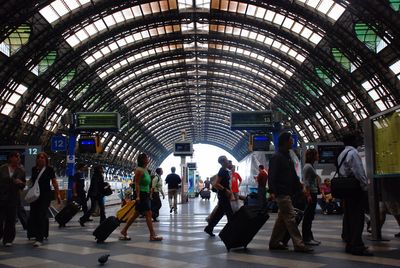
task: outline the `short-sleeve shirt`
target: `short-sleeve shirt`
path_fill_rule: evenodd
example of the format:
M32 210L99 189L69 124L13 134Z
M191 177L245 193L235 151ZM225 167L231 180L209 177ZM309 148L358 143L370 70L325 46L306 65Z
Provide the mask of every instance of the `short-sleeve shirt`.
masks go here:
M313 193L318 193L318 189L317 176L316 172L314 168L311 164L307 163L306 163L303 168L303 174L304 184L305 186L310 188L310 192Z
M265 188L268 180L268 174L266 170L264 169L262 170L261 170L257 176L258 186L264 188Z
M42 174L39 178L40 197L39 198L36 202L40 201L39 200L43 201L50 202L51 198L51 188L50 183L53 178L57 178L56 177L53 167L47 166ZM31 176L32 183L35 183L41 170L33 166L32 171L32 178Z
M181 182L181 178L177 174L173 173L169 174L168 174L165 180L166 184L168 185L168 189L178 189Z
M241 176L236 172L232 172L232 180L231 185L233 194L234 193L238 193L239 191L239 182L243 181L242 180Z
M228 170L225 168L221 168L218 173L218 175L221 179L220 180L220 184L225 188L230 189L230 178ZM223 192L219 190L218 191L218 195L220 196L224 196Z

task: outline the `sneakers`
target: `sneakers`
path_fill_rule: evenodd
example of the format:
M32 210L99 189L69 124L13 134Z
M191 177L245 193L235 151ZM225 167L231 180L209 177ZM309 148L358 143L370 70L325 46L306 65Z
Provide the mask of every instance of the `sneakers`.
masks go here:
M3 245L6 247L11 247L12 245L12 243L10 242L6 243Z
M174 207L172 207L170 208L170 212L171 214L174 209Z
M33 245L33 247L38 247L42 246L43 243L39 241L36 241Z
M207 226L204 228L204 232L206 232L210 237L214 237L216 235L212 232L212 228L211 228Z
M308 241L304 241L304 244L310 246L317 246L321 244L321 243L320 241L312 240L314 239Z
M297 247L293 250L296 252L306 253L310 253L314 251L311 247L305 246L303 247Z
M288 250L288 246L282 245L284 244L279 244L275 245L271 245L269 246L269 250Z
M177 210L175 208L174 210L174 214L177 214Z
M79 223L81 227L85 227L84 220L83 222L80 218Z
M400 232L396 234L393 236L399 238L400 236Z
M361 251L355 251L349 252L353 255L360 256L374 256L373 253L372 253L366 249L365 249Z

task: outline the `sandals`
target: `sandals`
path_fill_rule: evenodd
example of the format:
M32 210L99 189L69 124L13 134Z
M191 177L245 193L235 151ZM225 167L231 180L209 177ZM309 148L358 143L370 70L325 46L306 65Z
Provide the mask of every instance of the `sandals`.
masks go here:
M154 235L156 236L150 236L150 239L148 240L153 241L162 241L163 239L163 237L162 236L158 236Z
M120 241L130 241L131 239L129 236L125 235L121 235L119 238Z

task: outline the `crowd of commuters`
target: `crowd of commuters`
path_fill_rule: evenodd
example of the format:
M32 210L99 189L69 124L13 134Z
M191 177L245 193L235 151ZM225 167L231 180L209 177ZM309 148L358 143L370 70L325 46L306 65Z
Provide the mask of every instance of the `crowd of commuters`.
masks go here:
M321 194L320 206L325 214L339 209L331 193L330 179L325 179L323 184L313 165L318 161L318 152L314 149L308 149L305 154L305 163L302 174L303 185L298 177L290 151L293 145L293 139L291 133L285 132L279 136L278 150L270 159L268 172L263 165L259 165L259 174L255 176L258 186L258 205L263 209L267 209L267 189L271 199L276 203L279 209L269 242L269 250L287 250L289 237L293 240L294 252L313 252L312 246L317 246L322 243L314 239L312 226L318 201L317 196ZM353 135L346 135L343 140L345 148L337 158L339 174L346 177L353 176L360 182L360 189L342 200L343 212L342 240L346 243L345 252L355 255L368 256L374 255L365 247L362 238L365 216L368 201L366 191L368 183ZM130 240L128 229L140 214L144 216L148 227L150 241L162 241L162 237L157 235L152 222L157 222L161 205L160 195L165 198L163 190L162 169L157 168L153 177L148 169L149 157L142 152L138 157L131 190L124 196L125 200L134 199L135 209L120 232L120 240ZM8 162L0 167L0 238L6 247L11 247L14 239L17 213L21 206L21 190L25 188L25 172L21 164L19 152L11 152L8 157ZM28 238L36 238L33 246L40 247L49 234L48 209L52 198L50 184L53 185L57 202L62 202L54 170L49 164L49 157L43 152L37 155L36 164L32 169L32 176L29 182L31 186L38 182L41 194L38 199L30 203L30 213L26 224ZM231 161L225 156L220 156L217 161L221 166L211 185L209 177L199 185L199 190L214 188L217 192L218 203L207 219L208 223L204 230L210 237L215 236L213 230L224 215L231 221L234 213L231 203L240 199L239 190L242 180ZM104 200L104 171L102 166L95 166L90 181L90 186L86 197L84 173L85 165L77 163L73 183L73 196L75 201L79 203L83 211L83 215L79 220L81 227L89 220L96 207L100 209L100 223L106 220ZM176 168L172 167L171 172L164 181L168 186L168 196L170 212L177 213L177 196L182 179L176 173ZM386 212L392 213L400 225L400 205L396 202L383 202L381 206L381 227L384 223ZM90 210L86 205L89 198L91 202ZM301 232L298 226L302 218ZM299 214L303 209L304 213Z

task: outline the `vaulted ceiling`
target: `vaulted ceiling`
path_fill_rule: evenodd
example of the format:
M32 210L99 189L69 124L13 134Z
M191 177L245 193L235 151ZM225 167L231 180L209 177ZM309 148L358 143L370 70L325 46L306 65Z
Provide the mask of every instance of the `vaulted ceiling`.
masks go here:
M400 104L400 29L399 0L356 0L352 1L312 0L249 0L237 1L215 0L165 0L161 1L87 0L24 1L0 1L0 91L2 98L0 110L2 144L41 144L48 148L50 137L57 132L66 134L64 115L80 111L116 111L122 115L122 127L119 133L100 133L105 150L97 159L124 167L130 167L139 151L147 152L157 166L172 150L173 142L181 139L181 130L186 130L188 139L196 143L213 144L226 150L240 160L247 154L247 131L230 131L230 112L241 110L253 111L271 109L282 113L286 124L299 134L303 142L337 140L344 131L357 129L364 118Z

